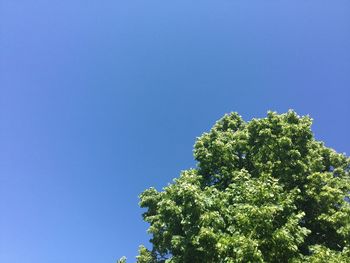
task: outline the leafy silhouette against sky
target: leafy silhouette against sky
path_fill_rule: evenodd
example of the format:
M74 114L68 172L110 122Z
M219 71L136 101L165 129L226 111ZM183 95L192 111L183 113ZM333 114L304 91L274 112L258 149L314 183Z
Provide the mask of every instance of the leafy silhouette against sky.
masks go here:
M345 199L349 197L350 187L350 158L324 146L323 142L315 140L311 128L311 117L299 117L293 110L280 115L270 111L267 117L246 122L236 113L226 115L216 123L210 131L198 138L194 147L194 155L198 163L198 168L183 171L179 177L161 191L151 188L142 192L140 206L147 209L142 216L150 225L148 231L151 235L152 250L141 247L137 262L144 263L167 262L199 263L228 262L350 262L349 238L350 234L350 203Z

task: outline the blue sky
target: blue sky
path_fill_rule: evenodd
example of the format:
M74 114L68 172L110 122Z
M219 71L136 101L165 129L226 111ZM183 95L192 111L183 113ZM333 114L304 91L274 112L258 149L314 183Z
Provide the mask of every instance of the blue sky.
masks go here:
M263 117L269 109L282 113L293 107L299 114L310 114L314 119L313 131L318 139L340 152L350 152L349 129L350 105L350 2L346 0L298 0L294 1L228 0L211 1L109 0L96 1L66 0L36 1L3 0L0 4L0 261L8 263L30 262L41 263L114 262L124 254L133 262L139 245L148 243L147 226L141 219L142 210L138 206L138 193L151 186L161 189L182 171L196 165L192 156L192 147L197 136L206 131L225 113L237 110L246 121L256 117Z

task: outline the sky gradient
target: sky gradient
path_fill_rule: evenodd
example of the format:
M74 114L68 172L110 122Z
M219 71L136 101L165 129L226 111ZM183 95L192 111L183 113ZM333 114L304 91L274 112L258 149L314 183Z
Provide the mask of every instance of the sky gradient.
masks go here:
M340 152L350 153L349 129L350 111L350 2L346 0L298 0L294 1L228 0L175 1L107 0L98 1L66 0L1 0L0 5L0 262L13 263L33 262L38 263L91 263L114 262L124 254L133 263L140 243L148 246L147 224L141 220L142 211L138 206L138 195L151 185L160 190L182 171L196 165L192 156L192 148L196 137L208 130L225 113L236 111L246 120L256 117L264 117L269 109L282 113L292 108L302 115L309 114L314 118L313 130L317 139L325 141L326 145Z

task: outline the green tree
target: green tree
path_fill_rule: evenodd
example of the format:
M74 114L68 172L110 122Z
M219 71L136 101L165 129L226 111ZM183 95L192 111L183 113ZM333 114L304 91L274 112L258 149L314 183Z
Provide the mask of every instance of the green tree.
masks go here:
M151 252L142 246L136 262L143 263L168 262L183 263L283 262L350 262L350 208L349 201L350 183L349 179L350 159L343 154L339 154L315 139L311 130L312 121L308 116L300 117L293 111L279 115L274 112L269 112L266 118L256 119L246 122L236 113L226 115L216 123L210 131L197 138L194 148L194 155L198 163L197 168L182 172L180 177L161 191L151 188L140 194L140 206L147 209L142 218L151 225L147 231L152 235L151 242L153 246Z

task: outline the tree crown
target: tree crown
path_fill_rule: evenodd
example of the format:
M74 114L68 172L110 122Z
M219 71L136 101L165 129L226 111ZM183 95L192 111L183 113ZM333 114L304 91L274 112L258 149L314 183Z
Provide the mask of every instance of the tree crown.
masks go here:
M343 154L338 153L315 139L311 130L312 119L308 116L300 117L293 110L283 114L268 112L267 117L246 122L236 113L227 114L215 124L210 131L197 138L194 148L194 156L198 163L197 168L183 171L179 177L161 191L151 188L140 194L140 206L147 209L142 218L150 224L148 232L152 235L151 242L153 246L151 250L141 247L137 262L141 263L160 262L228 262L350 262L350 207L349 202L350 183L349 179L350 159Z

